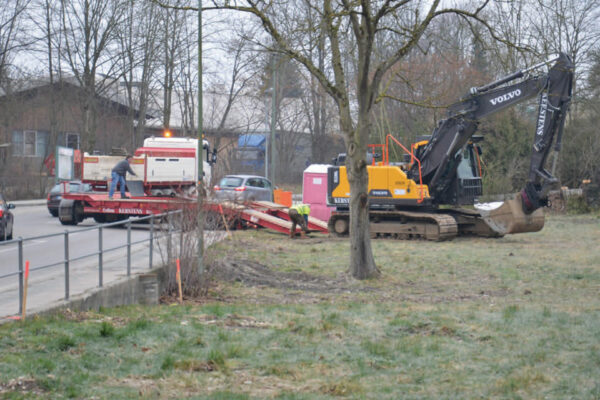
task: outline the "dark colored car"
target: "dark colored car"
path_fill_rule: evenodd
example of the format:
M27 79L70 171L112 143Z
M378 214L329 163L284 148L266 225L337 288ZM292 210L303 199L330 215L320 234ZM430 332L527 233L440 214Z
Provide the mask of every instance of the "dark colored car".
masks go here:
M63 191L74 193L81 193L88 192L92 191L91 185L83 183L79 181L72 181L68 183L68 187L63 188L67 183L61 183L54 186L50 191L47 196L47 206L50 213L53 217L57 217L59 205L62 198Z
M10 210L15 208L14 204L6 202L5 198L0 193L0 240L11 240L13 237L13 229L14 217Z
M240 202L260 200L269 201L273 201L273 188L271 182L264 177L252 175L227 175L220 180L218 184L214 188L214 197L218 200L226 200Z

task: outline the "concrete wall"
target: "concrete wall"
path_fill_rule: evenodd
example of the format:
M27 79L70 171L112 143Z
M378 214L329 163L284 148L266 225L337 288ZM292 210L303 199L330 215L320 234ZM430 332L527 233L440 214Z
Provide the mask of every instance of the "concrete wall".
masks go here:
M113 307L122 305L139 304L143 304L147 305L158 304L159 296L163 289L166 281L166 275L164 267L159 267L145 274L135 275L105 285L101 288L94 288L80 295L74 296L67 301L63 301L49 308L41 310L29 310L28 315L38 314L39 315L45 315L68 309L74 311L78 311L97 310L101 307Z

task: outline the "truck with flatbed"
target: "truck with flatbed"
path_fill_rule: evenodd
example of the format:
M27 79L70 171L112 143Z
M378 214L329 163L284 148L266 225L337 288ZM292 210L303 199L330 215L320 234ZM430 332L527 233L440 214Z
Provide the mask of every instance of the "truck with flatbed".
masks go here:
M137 216L157 214L193 206L196 201L197 185L201 183L209 184L212 166L216 161L216 151L210 149L208 141L202 140L203 158L203 179L198 181L198 161L196 154L199 139L189 138L158 138L152 137L145 139L143 147L137 149L131 162L131 166L136 175L127 180L128 198L121 198L116 195L113 199L108 199L108 189L110 185L111 170L118 161L122 160L123 156L97 155L84 154L82 166L82 182L90 184L94 191L83 193L64 193L59 206L58 215L60 222L64 225L75 225L87 218L93 218L98 222L110 222Z

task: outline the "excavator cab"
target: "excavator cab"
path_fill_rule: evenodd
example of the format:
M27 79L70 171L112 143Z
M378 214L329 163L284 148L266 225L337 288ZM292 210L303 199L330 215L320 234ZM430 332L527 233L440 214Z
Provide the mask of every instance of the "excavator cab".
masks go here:
M482 151L478 143L483 140L483 136L477 135L473 135L463 148L457 151L453 159L455 164L457 162L456 172L447 190L442 193L437 200L438 204L461 205L472 205L483 193L482 176L483 172ZM426 146L429 142L431 135L417 137L418 141L411 146L411 150L418 160L424 152ZM408 165L409 170L413 165Z

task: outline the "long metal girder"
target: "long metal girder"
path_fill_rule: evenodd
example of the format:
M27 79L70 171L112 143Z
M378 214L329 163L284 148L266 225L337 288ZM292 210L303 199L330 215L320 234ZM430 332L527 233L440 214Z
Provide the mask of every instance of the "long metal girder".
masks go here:
M265 212L290 222L289 212L289 208L285 206L276 203L264 201L260 201L258 202L254 202L249 205L254 209ZM312 231L316 231L324 233L328 233L327 222L309 216L308 221L308 229ZM288 230L289 233L289 227Z

